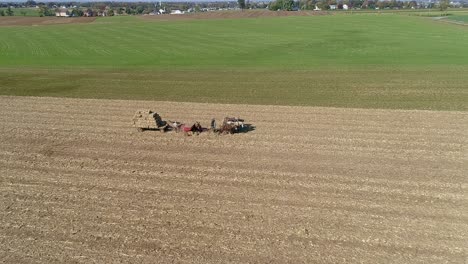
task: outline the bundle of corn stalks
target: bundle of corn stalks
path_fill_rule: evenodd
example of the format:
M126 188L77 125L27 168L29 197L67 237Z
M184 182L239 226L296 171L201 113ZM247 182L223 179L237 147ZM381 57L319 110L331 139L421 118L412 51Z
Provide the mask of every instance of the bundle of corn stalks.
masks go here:
M150 110L138 110L135 114L133 118L133 123L136 128L141 131L147 129L162 129L166 126L166 122L162 121L162 120L159 114Z

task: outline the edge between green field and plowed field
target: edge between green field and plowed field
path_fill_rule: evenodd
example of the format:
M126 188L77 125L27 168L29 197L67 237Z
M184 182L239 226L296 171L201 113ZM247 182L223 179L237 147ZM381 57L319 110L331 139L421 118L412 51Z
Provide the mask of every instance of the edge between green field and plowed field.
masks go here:
M78 98L125 99L219 103L285 105L399 109L453 110L468 111L468 69L464 67L445 69L435 68L426 70L414 69L387 69L299 70L252 70L248 71L232 70L176 70L84 70L0 69L0 95L69 97Z

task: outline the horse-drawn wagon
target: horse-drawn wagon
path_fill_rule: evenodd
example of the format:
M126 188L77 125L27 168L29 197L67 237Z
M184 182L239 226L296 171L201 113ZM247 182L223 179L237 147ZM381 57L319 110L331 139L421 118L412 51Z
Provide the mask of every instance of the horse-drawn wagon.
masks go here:
M245 120L234 117L225 117L219 131L222 134L231 134L235 133L242 132L245 127L244 121Z
M167 122L163 121L158 113L154 112L151 110L138 110L135 114L133 118L133 123L134 127L138 129L138 131L151 130L158 130L162 132L166 131L168 126Z

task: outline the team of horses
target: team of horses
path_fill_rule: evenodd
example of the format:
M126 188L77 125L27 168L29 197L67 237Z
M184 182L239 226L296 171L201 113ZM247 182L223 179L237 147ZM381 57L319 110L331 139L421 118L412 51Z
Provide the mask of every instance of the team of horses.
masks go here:
M176 132L182 132L188 135L197 134L204 132L209 132L221 134L231 134L239 132L244 128L244 120L232 117L225 117L222 124L220 127L216 127L216 125L213 125L213 120L210 128L206 128L202 127L200 123L196 122L192 125L187 125L180 122L168 120L167 124L168 130L172 130Z

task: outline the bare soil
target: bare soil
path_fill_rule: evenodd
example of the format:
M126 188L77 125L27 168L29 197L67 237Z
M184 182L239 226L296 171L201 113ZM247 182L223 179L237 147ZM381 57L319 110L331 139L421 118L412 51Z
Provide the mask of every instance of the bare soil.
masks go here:
M140 101L96 100L23 97L0 97L0 261L7 263L114 263L118 262L163 263L466 263L468 254L468 181L467 176L468 112L407 111L207 104ZM187 122L199 121L206 127L213 116L219 120L226 115L237 115L255 126L255 130L242 134L219 136L209 133L189 137L174 133L138 132L132 127L131 118L139 108L157 110L163 118Z
M41 26L45 25L64 24L87 23L93 22L97 18L95 17L38 17L31 17L14 16L10 17L0 17L0 26Z
M320 11L300 11L296 12L290 11L280 11L258 10L248 10L242 11L221 11L205 12L195 13L179 14L151 15L145 15L140 17L146 20L162 21L185 20L208 19L226 19L249 18L273 17L296 16L307 16L328 15L328 12Z

